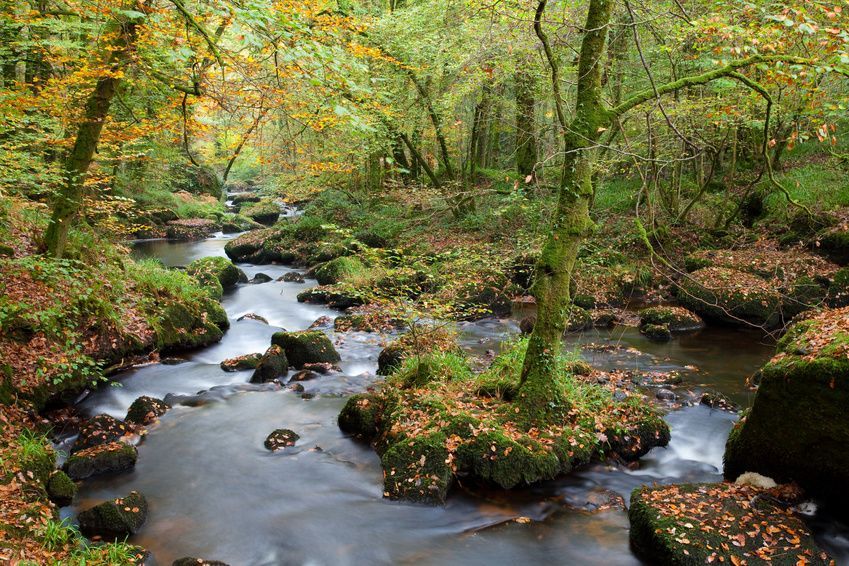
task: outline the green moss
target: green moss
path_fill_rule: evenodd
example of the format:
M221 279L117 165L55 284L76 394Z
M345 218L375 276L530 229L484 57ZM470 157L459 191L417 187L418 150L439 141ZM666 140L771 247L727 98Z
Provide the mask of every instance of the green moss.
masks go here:
M666 324L644 324L640 326L640 332L651 340L658 342L666 342L672 339L672 334L668 325Z
M222 257L206 257L192 262L187 268L187 273L197 278L212 276L219 281L220 285L225 291L233 288L238 284L240 277L239 269L230 261L226 258Z
M448 463L449 454L446 445L447 437L440 432L394 443L383 455L381 461L384 471L384 490L386 495L391 498L427 503L440 503L444 501L453 482L453 473Z
M828 305L834 308L849 306L849 268L843 268L835 274L830 284L828 291Z
M272 345L260 359L256 365L255 370L251 378L251 383L266 383L287 375L290 363L284 350L280 345Z
M70 478L74 480L81 480L95 475L127 471L134 467L137 459L137 448L121 443L111 443L77 452L69 457L63 468Z
M452 380L459 380L463 381L471 379L471 371L464 356L454 352L432 352L406 359L392 375L392 383L396 383L405 388L420 388L430 384L436 384L445 383Z
M341 282L349 278L355 277L363 275L366 269L362 262L357 257L339 257L325 263L315 271L315 275L320 285L329 285Z
M384 411L383 402L376 394L358 394L349 398L338 417L338 425L342 431L368 441L372 440L378 433L380 415Z
M46 487L49 498L58 506L62 507L70 505L77 492L77 486L65 473L60 470L56 470L50 477Z
M270 226L274 224L278 221L280 214L280 208L274 201L261 201L261 202L250 204L244 207L240 210L240 214L249 218L257 223Z
M272 344L282 347L290 365L300 369L307 363L338 363L341 359L330 339L322 331L305 331L301 332L277 332L272 337Z
M134 401L129 408L125 420L126 422L138 424L147 424L153 421L167 412L169 408L165 402L159 399L147 396L141 396Z
M45 436L29 431L24 431L18 438L16 442L16 455L20 468L26 476L31 476L45 486L56 467L56 455L49 442Z
M462 465L472 470L476 478L508 490L519 485L527 485L556 477L561 471L561 465L556 455L540 443L527 439L522 443L515 441L499 431L487 431L475 436L471 442L461 445L457 453L458 458Z
M759 277L743 272L725 268L709 267L693 272L679 284L678 299L684 306L708 318L731 324L739 325L747 322L772 328L781 322L781 298L775 287Z
M640 320L640 325L660 325L667 326L669 330L674 332L696 330L704 327L704 322L696 314L679 307L672 307L663 306L644 309L639 312Z
M130 535L137 533L146 520L148 511L147 501L140 493L133 491L126 497L112 501L107 501L87 510L81 512L78 517L80 531L87 536L98 536L111 539L122 539Z

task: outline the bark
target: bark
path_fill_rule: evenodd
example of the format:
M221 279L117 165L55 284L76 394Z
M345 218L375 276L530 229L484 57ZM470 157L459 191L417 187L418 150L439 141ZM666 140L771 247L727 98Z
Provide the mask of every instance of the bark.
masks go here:
M535 105L536 103L533 78L524 64L520 64L520 68L515 74L516 118L516 160L518 173L524 177L535 175L535 168L538 161L538 148L536 134Z
M109 57L109 73L98 80L94 90L87 100L82 121L78 128L73 148L65 161L65 177L63 186L53 203L52 217L45 235L45 243L48 253L55 257L60 258L64 255L70 226L81 210L85 178L94 157L103 127L108 115L111 103L121 83L121 78L115 75L130 62L137 38L137 23L132 21L118 23L118 44Z

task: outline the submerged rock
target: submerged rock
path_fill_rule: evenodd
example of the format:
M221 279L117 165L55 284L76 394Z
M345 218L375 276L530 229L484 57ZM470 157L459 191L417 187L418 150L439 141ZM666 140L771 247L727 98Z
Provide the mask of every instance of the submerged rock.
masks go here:
M100 414L85 421L80 425L78 437L74 444L73 451L79 451L99 445L106 444L117 441L128 433L127 426L122 422L107 414Z
M80 532L89 537L97 536L107 539L121 539L137 533L146 520L148 512L148 505L146 499L138 491L133 491L125 497L102 503L80 513L78 517Z
M273 281L273 278L268 275L264 273L257 273L250 281L251 284L262 284L267 283Z
M849 307L819 312L793 325L779 343L776 356L762 368L760 384L751 409L732 430L726 447L724 472L726 478L733 479L746 472L757 472L781 482L795 481L812 494L826 499L845 511L849 502L849 449L849 420L847 414L849 397Z
M50 500L55 503L58 507L70 506L77 492L77 486L66 473L60 470L56 470L50 477L45 487Z
M272 432L265 440L264 445L269 451L276 451L294 446L300 437L297 433L288 429L279 429Z
M267 383L284 376L288 373L289 363L287 356L282 347L273 344L262 356L256 366L254 373L251 378L251 383Z
M221 369L227 372L232 372L256 369L264 354L256 353L252 353L224 360L220 364Z
M741 564L796 564L823 565L834 564L826 553L818 548L808 527L770 493L750 486L738 486L730 484L685 484L656 487L641 487L633 492L629 511L631 544L636 553L649 563L658 565Z
M303 368L305 364L326 362L333 364L339 362L341 358L327 335L320 331L289 332L278 332L272 336L272 344L282 347L290 365L298 369Z
M251 320L255 321L260 322L267 325L269 324L268 320L264 317L260 315L253 313L248 313L241 316L236 320L240 322L244 320Z
M136 447L119 442L92 447L71 455L66 462L63 469L72 480L79 480L101 474L122 472L132 469L136 464L138 453Z
M147 396L141 396L132 403L128 410L126 421L134 424L145 425L154 421L159 417L165 414L169 408L167 404L162 400Z
M190 557L185 557L174 561L171 566L229 566L229 564L220 561L212 560L207 560L198 558Z

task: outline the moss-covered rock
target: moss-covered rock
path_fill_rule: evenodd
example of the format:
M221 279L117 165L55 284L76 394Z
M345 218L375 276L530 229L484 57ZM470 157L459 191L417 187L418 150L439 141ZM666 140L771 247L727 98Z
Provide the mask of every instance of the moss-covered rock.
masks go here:
M827 299L830 307L837 308L849 306L849 268L844 268L835 273L828 290Z
M644 324L640 326L640 332L652 341L659 342L669 342L672 338L672 334L668 325L664 324Z
M366 269L362 262L357 257L339 257L326 262L315 271L315 277L320 285L331 285L362 274Z
M123 539L138 532L146 520L148 512L148 505L146 499L139 492L133 491L125 497L105 502L81 512L78 517L80 531L86 536L91 537L97 536L105 539Z
M302 303L319 304L325 304L334 309L343 310L350 308L362 306L367 302L366 298L361 291L337 285L325 287L317 287L305 290L297 295L297 300Z
M73 447L73 451L79 451L99 445L114 442L118 440L128 433L127 426L122 422L107 414L101 414L84 421L79 428L79 435Z
M169 302L161 306L157 323L157 342L160 348L166 352L202 347L220 341L223 336L223 331L229 327L229 322L225 311L217 302L210 300L201 304L191 305L176 301Z
M593 320L591 314L585 309L579 306L573 304L569 310L568 318L566 326L566 332L569 333L581 332L593 328Z
M256 203L262 201L262 197L258 194L254 192L244 192L242 193L233 194L230 200L231 200L234 205L240 205Z
M50 477L46 485L47 493L51 501L60 507L70 506L77 491L77 487L67 474L60 470L56 470Z
M270 226L274 225L279 219L280 215L280 208L274 201L262 201L242 207L239 214L247 217L256 222L263 225Z
M114 442L109 444L101 445L86 449L71 455L66 462L63 469L72 480L79 480L101 474L122 472L134 468L138 455L136 447L119 442Z
M815 249L833 261L841 265L845 265L849 264L849 224L842 222L837 225L822 232L816 237L817 245Z
M447 437L441 433L435 433L430 435L397 442L384 452L381 461L384 472L384 492L390 499L400 499L431 504L444 502L454 479L452 469L448 463L449 453L446 447Z
M162 400L148 396L141 396L134 401L129 408L125 420L126 422L135 424L144 425L150 424L169 410L169 406Z
M46 485L56 468L56 453L45 441L36 447L32 447L20 456L19 464L21 469L27 476L31 475L35 480L39 481L42 485Z
M217 199L221 199L223 195L223 184L219 179L216 173L212 168L204 166L197 166L190 164L180 164L177 169L173 171L174 175L172 183L175 191L185 191L194 194L209 195Z
M219 282L224 290L228 290L233 288L238 284L240 277L239 269L230 261L226 258L222 257L206 257L192 262L187 268L187 273L197 278L210 275L216 278Z
M189 557L184 557L174 561L171 566L229 566L229 564L220 561L212 560L207 560L199 558Z
M189 241L204 240L214 233L217 227L216 223L212 220L197 218L185 219L174 220L167 223L166 234L168 239L179 241Z
M737 325L748 323L774 328L781 323L781 297L775 285L757 276L737 270L719 267L707 267L691 273L679 283L678 296L680 302L686 307L709 319Z
M382 235L374 231L366 230L362 230L355 233L354 236L355 240L369 247L378 249L385 248L389 245L388 239Z
M373 440L378 431L378 421L382 409L380 397L373 394L358 394L349 398L338 417L338 425L342 431L367 441Z
M251 378L251 383L266 383L285 376L288 372L289 362L283 347L276 345L272 345L260 359Z
M228 372L233 372L249 370L255 370L263 357L263 354L257 353L252 353L224 360L220 364L221 370Z
M395 371L402 363L406 356L406 352L404 346L398 343L393 343L382 349L378 357L378 362L377 375L389 375Z
M644 309L639 312L641 326L644 325L665 325L672 332L685 332L698 330L704 328L705 325L702 319L696 314L684 308L671 306L663 306Z
M264 443L265 448L271 451L278 451L289 447L293 447L300 438L298 434L291 430L287 429L278 429L269 434Z
M278 234L274 229L265 229L263 230L255 230L244 234L228 242L225 246L225 253L234 262L262 264L269 263L275 259L264 252L264 244Z
M738 486L730 484L687 484L679 485L639 488L633 492L629 511L631 544L636 553L650 564L683 566L707 564L833 564L829 556L817 547L810 531L800 519L768 493L749 486Z
M303 368L305 364L316 363L338 363L341 359L328 336L320 331L303 331L301 332L277 332L272 337L272 344L281 347L284 351L290 365L297 368Z
M844 511L849 503L849 492L845 489L849 479L849 421L846 416L849 399L849 306L841 309L823 311L793 325L779 343L777 355L762 368L760 384L750 412L734 428L727 443L725 457L725 477L733 479L746 472L756 472L773 478L780 482L795 481L811 493L836 503Z

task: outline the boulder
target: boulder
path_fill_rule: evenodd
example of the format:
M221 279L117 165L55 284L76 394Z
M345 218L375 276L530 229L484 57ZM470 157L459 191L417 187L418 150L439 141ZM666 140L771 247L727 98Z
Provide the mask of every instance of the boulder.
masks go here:
M250 281L251 284L262 284L267 283L273 281L273 278L268 275L264 273L257 273Z
M105 444L86 449L71 455L66 462L63 469L72 480L79 480L100 474L121 472L134 468L138 455L136 447L119 442Z
M233 288L238 284L240 277L240 270L229 259L222 257L206 257L192 262L186 269L187 273L197 278L204 275L213 276L218 280L224 290L228 290Z
M639 488L632 493L629 513L631 545L635 552L649 564L685 566L708 564L793 564L824 565L833 564L828 554L818 548L809 529L786 505L782 505L771 492L752 487L729 484L686 484L678 485Z
M255 313L248 313L241 316L236 320L240 321L247 320L253 320L268 325L269 323L267 319Z
M272 345L261 358L257 364L254 373L251 378L251 383L266 383L285 376L288 372L289 362L287 355L282 347L278 345Z
M640 326L640 332L652 341L659 342L668 342L673 337L668 326L663 324L645 324Z
M209 195L217 199L221 199L223 195L223 185L215 172L212 168L203 166L197 166L190 164L180 164L175 172L175 177L173 183L173 188L175 191L185 191L194 194Z
M49 498L53 502L59 507L70 506L77 491L77 486L66 473L60 470L56 470L50 477L45 487Z
M253 353L240 356L222 361L220 364L221 369L227 372L232 372L250 370L255 370L263 357L263 355L259 353Z
M247 217L260 224L268 226L273 226L279 220L280 214L280 208L276 203L268 201L262 201L242 207L240 214Z
M297 296L298 302L313 304L326 304L333 309L343 310L364 305L367 302L359 291L352 289L342 289L335 287L315 287L301 292Z
M735 325L753 324L775 329L781 322L781 296L776 289L776 284L749 273L722 267L708 267L697 270L686 277L679 283L678 296L680 302L686 307L709 319Z
M705 327L704 321L696 314L688 310L681 307L671 306L661 306L644 309L639 312L641 326L648 325L662 325L667 327L670 332L685 332L699 330Z
M591 314L586 310L576 305L572 305L570 309L568 319L566 325L566 333L575 333L590 329L594 326Z
M194 218L196 219L184 219L174 220L167 223L166 233L168 240L187 241L204 240L216 231L216 224L213 220Z
M144 425L151 423L168 411L169 407L165 402L159 399L147 396L141 396L134 401L129 408L125 420L130 423Z
M232 261L259 264L270 263L274 258L268 257L263 248L265 243L277 235L277 231L272 229L265 229L261 230L255 230L241 235L229 241L225 246L225 253Z
M97 536L106 539L123 539L138 532L146 520L148 512L148 505L146 499L139 492L133 491L125 497L104 502L80 513L78 517L80 531L86 536L91 537Z
M230 200L231 200L234 205L239 205L257 203L261 201L262 197L255 193L249 192L233 194Z
M810 493L833 503L844 512L849 504L849 450L849 420L846 413L849 402L849 307L819 312L793 325L778 343L777 354L760 372L760 384L751 409L732 430L726 446L724 474L726 478L733 479L746 472L756 472L773 478L780 483L794 481Z
M344 432L370 442L378 433L378 421L382 410L380 398L372 394L358 394L349 398L345 406L338 416L338 426Z
M844 217L843 221L834 226L823 231L816 238L817 244L815 249L836 263L843 265L849 264L849 223Z
M122 422L107 414L101 414L84 421L79 428L79 435L73 447L74 452L79 451L99 445L106 444L117 441L128 433L127 426Z
M386 376L392 374L396 369L400 367L406 356L405 348L401 344L393 343L384 348L380 353L378 357L378 362L377 375L381 375Z
M294 446L300 437L297 433L288 429L279 429L272 432L265 440L264 445L269 451L276 451Z
M229 566L228 564L220 561L211 560L207 560L199 558L189 557L186 557L175 560L172 564L172 566Z
M313 331L291 332L277 332L272 337L272 344L279 346L283 349L290 365L300 369L306 364L327 362L336 363L342 360L327 335L320 331L314 330Z
M366 269L362 262L357 257L339 257L328 261L316 269L315 276L320 285L329 285L338 283L352 276L360 274Z
M292 271L294 272L289 272L283 275L281 279L285 282L299 283L301 284L305 283L305 279L302 273Z

